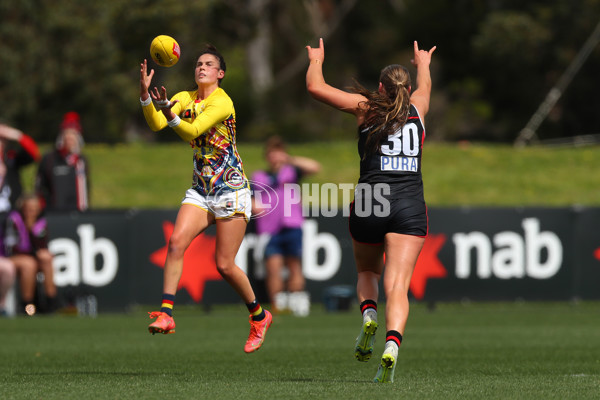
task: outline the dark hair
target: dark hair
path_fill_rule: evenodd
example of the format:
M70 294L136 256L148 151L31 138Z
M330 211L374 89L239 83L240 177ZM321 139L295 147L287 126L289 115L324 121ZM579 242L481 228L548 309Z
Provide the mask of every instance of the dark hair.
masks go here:
M285 143L281 137L277 135L275 135L268 138L265 144L265 148L264 150L265 154L266 154L272 151L277 150L285 151L286 147Z
M217 49L216 47L211 44L207 43L204 50L202 50L198 56L198 58L204 54L208 54L212 55L218 59L219 63L219 68L225 72L226 72L226 63L224 58L221 54ZM219 81L219 85L220 85L222 78L220 78Z
M397 64L386 66L381 72L379 80L386 92L382 93L378 91L370 91L357 83L351 90L368 98L363 104L367 110L365 117L365 125L371 127L369 135L366 141L366 153L372 154L378 151L383 140L396 129L406 123L410 108L410 97L411 79L408 70L404 67Z
M43 209L43 206L41 200L40 202L40 197L33 193L22 193L18 198L15 205L17 210L21 210L24 206L25 203L30 200L36 200L40 206L40 209Z

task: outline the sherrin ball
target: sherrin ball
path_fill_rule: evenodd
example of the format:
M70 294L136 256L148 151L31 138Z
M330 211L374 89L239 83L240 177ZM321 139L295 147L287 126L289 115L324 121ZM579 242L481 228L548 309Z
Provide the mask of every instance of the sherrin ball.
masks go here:
M170 67L174 65L179 61L180 55L180 49L179 45L175 39L166 35L159 35L152 40L150 47L150 53L153 60L159 65L165 67Z

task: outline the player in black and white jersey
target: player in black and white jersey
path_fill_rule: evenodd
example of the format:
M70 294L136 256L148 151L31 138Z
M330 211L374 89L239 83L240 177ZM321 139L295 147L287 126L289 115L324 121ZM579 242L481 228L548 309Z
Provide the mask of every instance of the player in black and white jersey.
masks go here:
M424 118L429 108L431 88L430 63L435 47L428 51L419 49L415 40L413 64L417 67L416 90L412 91L409 71L401 65L389 65L381 71L378 90L370 91L359 85L351 92L342 91L326 83L323 75L324 47L322 38L317 49L307 46L309 62L306 78L307 88L312 97L335 108L355 116L359 131L360 176L351 210L349 224L358 274L357 293L363 315L363 325L355 345L355 356L360 361L368 361L372 354L375 335L378 326L377 315L378 284L385 266L384 288L386 299L386 346L375 378L375 382L392 382L398 354L409 312L408 290L412 274L427 234L428 225L421 173L421 157L423 141L425 137Z

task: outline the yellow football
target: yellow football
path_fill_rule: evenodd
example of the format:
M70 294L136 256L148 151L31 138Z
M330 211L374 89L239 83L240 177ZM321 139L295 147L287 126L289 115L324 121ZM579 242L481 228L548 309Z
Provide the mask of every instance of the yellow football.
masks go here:
M159 65L165 67L170 67L174 65L179 61L180 55L180 49L179 45L175 39L166 35L159 35L152 40L150 47L150 53L153 60Z

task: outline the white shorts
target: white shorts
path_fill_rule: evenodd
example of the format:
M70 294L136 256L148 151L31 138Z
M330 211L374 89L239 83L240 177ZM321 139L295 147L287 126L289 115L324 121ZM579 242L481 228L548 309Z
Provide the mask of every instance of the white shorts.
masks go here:
M188 204L196 206L214 215L218 219L223 219L243 216L247 222L251 216L251 194L250 189L246 188L238 190L222 193L215 195L203 196L191 187L186 192L181 204Z

